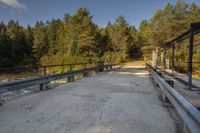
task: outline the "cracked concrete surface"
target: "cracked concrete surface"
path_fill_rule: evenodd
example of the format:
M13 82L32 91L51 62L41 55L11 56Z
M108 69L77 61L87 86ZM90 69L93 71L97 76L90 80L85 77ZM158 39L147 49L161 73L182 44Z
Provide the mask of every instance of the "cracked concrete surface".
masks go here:
M61 85L57 88L25 96L9 101L0 107L0 133L161 133L171 133L175 132L174 122L166 108L164 108L159 98L159 93L150 80L147 71L142 67L136 66L130 63L123 68L106 73L100 73L96 75L84 78L80 80L66 84Z

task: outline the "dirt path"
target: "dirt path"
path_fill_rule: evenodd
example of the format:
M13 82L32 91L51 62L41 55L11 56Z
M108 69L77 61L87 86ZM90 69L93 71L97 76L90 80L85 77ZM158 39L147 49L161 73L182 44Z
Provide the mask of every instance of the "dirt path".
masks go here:
M158 95L159 95L157 90L153 85L150 80L147 72L141 64L128 63L124 68L106 73L100 73L94 76L87 77L77 81L62 85L54 89L26 96L10 101L2 106L0 106L0 133L161 133L171 133L175 132L174 121L170 118L169 113L166 108L164 108L159 100Z

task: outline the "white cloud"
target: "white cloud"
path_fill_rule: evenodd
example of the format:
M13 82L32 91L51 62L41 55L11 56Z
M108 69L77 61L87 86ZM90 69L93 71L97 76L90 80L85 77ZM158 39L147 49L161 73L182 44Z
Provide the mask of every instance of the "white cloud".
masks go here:
M5 4L16 9L27 9L26 5L22 3L19 2L19 0L0 0L0 2Z

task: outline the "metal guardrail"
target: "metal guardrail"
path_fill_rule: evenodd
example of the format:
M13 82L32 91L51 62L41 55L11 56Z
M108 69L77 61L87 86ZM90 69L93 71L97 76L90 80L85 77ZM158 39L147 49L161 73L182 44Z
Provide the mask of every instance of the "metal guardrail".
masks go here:
M160 76L159 75L156 71L156 70L152 68L149 64L146 64L146 66L149 71L151 77L161 89L162 93L166 94L165 95L173 105L175 108L180 117L184 123L184 124L191 133L199 133L200 131L200 111L187 100L181 95L172 87Z
M14 81L1 84L0 85L0 94L3 93L5 93L11 91L22 89L28 87L30 87L36 85L40 85L40 87L41 87L52 81L64 78L70 78L80 74L88 75L87 74L92 71L100 72L98 71L103 71L104 69L109 70L107 69L112 69L114 67L121 67L121 64L114 64L110 65L100 65L95 67L79 70L67 72L61 73L59 74L47 75L39 77L29 78L22 80L16 80Z

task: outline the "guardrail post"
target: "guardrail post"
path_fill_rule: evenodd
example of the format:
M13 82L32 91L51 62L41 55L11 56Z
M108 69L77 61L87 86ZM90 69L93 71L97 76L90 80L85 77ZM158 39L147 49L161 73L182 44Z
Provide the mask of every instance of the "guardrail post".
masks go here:
M164 92L162 90L161 95L161 97L164 102L169 102L169 100ZM166 78L163 79L170 85L170 86L174 88L174 81L170 79Z
M170 102L169 101L167 97L164 92L161 92L161 97L162 101L166 102Z
M74 76L70 76L69 78L68 76L68 82L73 82L75 80Z
M157 71L155 68L154 71L161 77L162 77L162 73ZM156 87L157 86L158 88L158 84L154 79L154 83Z
M89 72L87 71L83 73L83 77L85 77L89 76Z
M0 104L1 106L4 102L3 98L2 97L0 93Z
M84 74L83 72L83 77L86 77L90 75L88 74L90 73L86 72Z
M50 82L46 82L48 83L43 83L39 84L40 91L42 91L46 90L50 88Z
M112 63L111 65L110 63L110 69L114 68L113 67Z
M99 63L98 61L99 72L103 72L104 70L104 64L101 60Z

